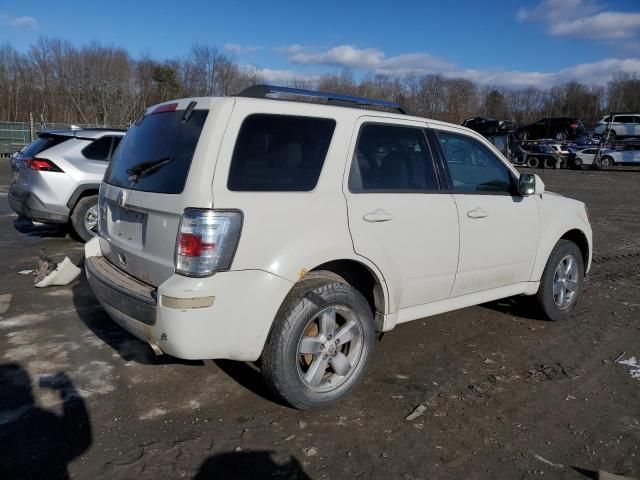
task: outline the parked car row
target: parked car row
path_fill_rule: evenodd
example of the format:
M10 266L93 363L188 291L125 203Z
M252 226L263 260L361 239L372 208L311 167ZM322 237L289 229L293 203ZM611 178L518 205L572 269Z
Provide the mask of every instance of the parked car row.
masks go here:
M569 117L545 118L531 124L516 128L512 122L482 117L468 119L462 124L483 135L516 165L547 168L584 167L603 168L619 165L640 165L640 114L614 114L604 117L598 122L593 135L589 137L580 119Z

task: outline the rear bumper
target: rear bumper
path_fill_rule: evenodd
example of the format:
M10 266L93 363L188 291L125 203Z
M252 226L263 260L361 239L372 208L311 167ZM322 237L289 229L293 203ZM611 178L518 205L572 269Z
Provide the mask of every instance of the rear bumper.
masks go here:
M140 282L111 264L101 256L98 239L94 238L85 244L85 267L87 276L96 296L109 316L126 330L141 340L157 345L163 352L182 359L226 359L252 361L259 358L278 309L292 286L292 282L260 270L250 270L221 272L206 278L190 278L179 275L172 275L156 289ZM99 264L106 268L95 268Z
M11 189L8 195L9 206L17 213L30 219L35 221L47 223L67 223L69 220L69 214L56 211L49 209L35 194L27 192L21 192L14 189Z

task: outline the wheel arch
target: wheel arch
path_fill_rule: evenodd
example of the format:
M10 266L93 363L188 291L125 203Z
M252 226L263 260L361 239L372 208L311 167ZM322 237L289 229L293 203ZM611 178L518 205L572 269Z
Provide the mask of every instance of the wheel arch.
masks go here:
M311 269L309 273L321 271L328 271L340 276L348 283L358 290L365 297L371 308L374 316L385 313L387 304L385 297L386 290L384 280L371 268L362 262L352 259L340 259L338 260L332 260L321 264ZM301 280L305 279L304 275Z
M77 187L72 194L67 203L67 207L71 210L73 210L80 199L89 196L94 195L98 195L99 191L100 184L84 184Z
M591 255L589 242L584 232L579 229L575 228L568 231L561 236L559 240L568 240L576 244L580 250L582 255L585 268L585 274L589 265L589 261Z

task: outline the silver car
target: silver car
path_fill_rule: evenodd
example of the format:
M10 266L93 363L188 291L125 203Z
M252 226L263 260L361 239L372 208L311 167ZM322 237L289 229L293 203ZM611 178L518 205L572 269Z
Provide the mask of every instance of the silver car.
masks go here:
M70 223L77 236L85 241L93 237L97 230L97 198L99 187L113 152L124 135L124 131L108 129L82 129L78 130L53 131L40 133L36 140L12 157L11 161L12 171L10 190L8 197L10 205L17 213L38 222L64 224Z
M608 138L611 140L617 137L634 136L640 136L640 114L635 114L628 113L624 114L614 114L612 118L609 116L602 117L594 129L594 133L598 135L604 135L608 127L609 130L609 134Z

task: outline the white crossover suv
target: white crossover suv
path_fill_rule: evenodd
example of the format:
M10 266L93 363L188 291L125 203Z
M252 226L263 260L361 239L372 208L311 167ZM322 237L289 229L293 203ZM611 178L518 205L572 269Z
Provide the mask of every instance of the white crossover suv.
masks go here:
M159 352L186 359L257 361L269 386L296 408L322 407L348 395L362 379L371 360L375 333L388 331L401 323L510 296L535 295L543 312L554 321L567 319L577 303L592 257L592 233L585 204L546 191L537 175L520 175L491 143L468 128L406 115L397 104L312 91L260 85L229 98L191 98L172 101L148 108L130 128L113 157L99 192L99 235L85 245L87 277L99 301L116 322ZM314 102L290 101L298 97L313 97Z

